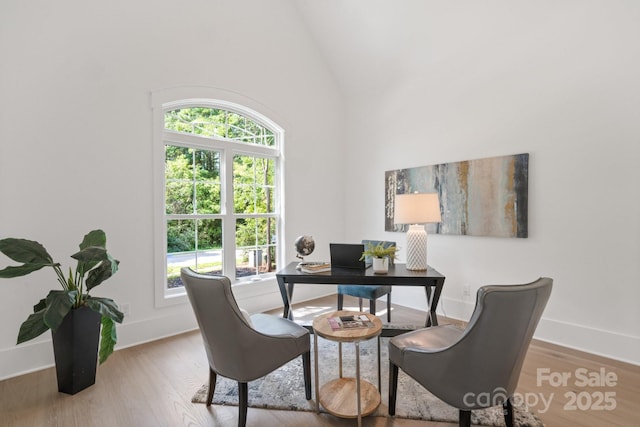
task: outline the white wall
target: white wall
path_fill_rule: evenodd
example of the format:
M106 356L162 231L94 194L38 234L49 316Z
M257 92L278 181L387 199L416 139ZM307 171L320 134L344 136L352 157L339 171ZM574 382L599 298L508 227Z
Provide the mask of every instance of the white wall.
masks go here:
M524 283L545 275L554 278L554 291L536 336L541 339L640 364L640 201L637 188L640 178L640 43L640 8L632 2L564 2L522 6L486 7L484 3L466 8L440 3L438 11L431 2L413 2L404 19L386 21L388 33L410 34L413 45L399 47L405 52L392 75L356 92L348 100L348 154L346 213L350 239L385 237L397 240L402 247L407 241L401 233L384 233L384 171L426 165L526 152L530 153L529 190L529 239L514 239L430 235L429 240L429 263L446 275L442 309L450 316L467 319L474 300L465 300L462 291L465 284L471 285L472 293L483 284ZM394 288L394 301L422 308L423 291Z
M316 257L326 257L324 242L342 236L343 223L334 206L341 204L342 160L333 154L343 145L344 106L332 78L300 23L291 1L228 0L87 2L78 0L61 2L5 0L0 6L0 237L23 237L41 241L56 260L68 266L83 234L96 227L107 231L109 251L121 261L119 273L91 293L131 305L131 314L119 328L119 348L193 328L195 323L190 307L186 304L159 309L154 307L153 261L153 211L151 90L185 85L220 88L237 102L243 100L281 125L286 131L286 222L287 260L295 259L291 242L302 233L320 236ZM53 364L50 334L16 347L17 330L35 303L57 285L52 271L46 270L21 278L2 281L0 306L0 379ZM247 297L246 289L239 292L248 306L258 309L281 303L275 283L264 284L259 302ZM314 197L304 196L307 188L315 189ZM1 267L11 263L3 257Z
M495 2L475 3L406 1L397 11L403 21L382 13L385 33L372 39L377 43L398 32L407 40L393 52L393 64L380 59L384 73L371 66L361 86L342 87L349 97L344 100L289 0L110 1L101 3L67 0L61 2L4 0L0 5L0 235L41 240L56 259L66 264L84 232L101 226L108 233L110 250L121 262L121 272L94 292L131 305L132 313L119 328L120 348L194 327L189 306L154 308L153 268L151 90L201 84L246 100L286 129L286 242L305 232L317 238L316 259L326 259L328 242L383 236L383 177L386 170L522 152L531 152L529 239L502 239L431 235L429 243L430 262L447 276L442 307L449 315L465 318L473 307L462 296L462 284L524 282L545 274L555 279L555 288L538 337L639 364L640 203L637 195L640 124L636 117L640 107L639 13L636 1ZM50 270L3 282L0 306L0 379L53 363L49 334L15 347L18 328L36 302L56 285ZM274 285L265 284L268 297L255 302L243 289L237 292L253 308L278 299ZM423 299L406 290L394 290L394 300L412 306ZM405 236L389 233L402 247ZM295 254L288 245L287 260ZM368 30L383 28L376 22Z

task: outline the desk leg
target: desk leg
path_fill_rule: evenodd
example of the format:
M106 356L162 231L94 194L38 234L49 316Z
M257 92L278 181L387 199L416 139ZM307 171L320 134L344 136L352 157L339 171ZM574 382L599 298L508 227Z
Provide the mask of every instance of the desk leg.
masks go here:
M438 303L439 303L445 279L443 276L442 278L438 278L435 282L433 289L433 295L431 303L431 316L434 327L438 325L438 321L436 312Z
M293 315L292 302L293 289L294 285L293 283L289 283L286 287L286 297L287 301L285 305L285 312L287 314L282 316L289 319L293 321L294 319Z
M357 409L358 427L362 427L361 404L361 391L360 368L360 355L359 342L357 341L355 342L356 358L356 389Z
M425 285L425 289L427 300L427 317L425 323L425 327L433 326L438 325L437 315L435 311L437 307L433 307L433 303L435 294L435 289L433 290L431 289L431 285Z
M289 314L290 306L290 298L289 294L293 292L288 292L287 288L287 284L285 283L283 278L277 276L277 281L279 289L283 303L283 318L288 318Z
M291 308L292 296L293 295L294 283L285 283L283 278L277 276L277 281L283 303L283 318L287 318L293 321L293 316Z
M315 387L316 411L318 413L320 412L319 403L320 396L319 395L319 379L318 356L318 336L314 332L314 365Z

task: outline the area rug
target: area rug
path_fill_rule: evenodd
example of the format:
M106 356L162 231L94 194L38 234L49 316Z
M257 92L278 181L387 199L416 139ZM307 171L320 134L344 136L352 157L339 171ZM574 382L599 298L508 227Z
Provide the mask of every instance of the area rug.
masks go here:
M305 400L301 358L297 358L262 378L248 384L248 403L249 407L296 411L315 411L315 384L312 379L313 400ZM400 370L398 382L398 394L396 406L396 417L414 419L458 423L458 410L439 400L406 374ZM338 344L319 338L319 374L320 386L326 382L338 377ZM377 386L377 341L374 339L360 343L360 354L362 378ZM381 351L381 375L382 379L381 404L372 415L388 417L388 338L382 338ZM213 403L219 405L238 405L238 397L237 382L218 376ZM502 406L472 411L472 424L488 426L504 426ZM538 417L521 406L514 406L515 426L526 427L540 427L544 425ZM351 344L343 344L343 374L346 378L355 376L355 346ZM195 403L206 403L207 386L206 382L195 394L191 400Z

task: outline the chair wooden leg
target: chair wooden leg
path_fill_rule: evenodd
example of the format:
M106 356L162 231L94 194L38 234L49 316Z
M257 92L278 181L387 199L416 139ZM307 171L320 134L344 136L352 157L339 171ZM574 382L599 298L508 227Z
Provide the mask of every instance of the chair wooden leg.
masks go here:
M338 293L337 300L337 310L339 311L343 309L344 299L344 295L340 293Z
M371 299L370 302L370 312L372 315L376 315L376 301L375 299Z
M216 384L217 376L215 372L211 369L210 368L209 377L209 382L208 393L206 402L206 406L210 406L212 403L214 393Z
M391 293L387 294L387 322L390 323L391 321Z
M389 389L388 412L391 416L395 415L396 404L397 390L398 374L399 370L398 366L390 362L389 365Z
M471 411L469 410L464 410L460 409L459 412L459 427L470 427L471 425Z
M248 384L245 382L238 382L239 400L239 412L238 427L245 427L246 425L247 414L248 402Z
M508 398L503 404L503 412L505 420L506 427L514 427L514 417L513 408L511 400L511 398Z
M302 354L303 368L304 379L305 389L305 394L306 400L311 400L311 360L310 356L311 352L309 351Z

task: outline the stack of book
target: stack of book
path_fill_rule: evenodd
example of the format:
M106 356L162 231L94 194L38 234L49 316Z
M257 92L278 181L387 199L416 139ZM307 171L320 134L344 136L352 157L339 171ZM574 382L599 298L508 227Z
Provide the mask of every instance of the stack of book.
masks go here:
M298 269L306 273L316 273L323 272L331 270L331 264L327 262L303 262L298 263Z

